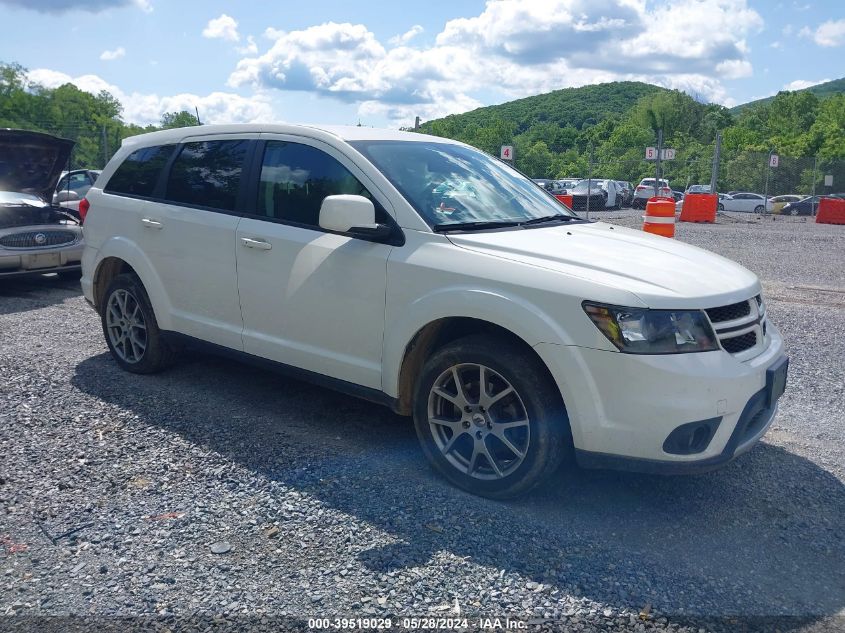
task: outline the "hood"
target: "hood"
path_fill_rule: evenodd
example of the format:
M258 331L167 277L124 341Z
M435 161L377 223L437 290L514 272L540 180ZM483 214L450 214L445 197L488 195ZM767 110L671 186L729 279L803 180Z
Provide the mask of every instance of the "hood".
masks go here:
M760 284L756 275L735 262L705 250L672 239L598 222L481 233L449 234L449 238L456 246L550 270L635 294L647 307L672 309L713 307L749 298L760 291Z
M53 192L63 170L67 164L74 142L44 133L21 130L0 129L0 191L31 193L46 201L51 201Z

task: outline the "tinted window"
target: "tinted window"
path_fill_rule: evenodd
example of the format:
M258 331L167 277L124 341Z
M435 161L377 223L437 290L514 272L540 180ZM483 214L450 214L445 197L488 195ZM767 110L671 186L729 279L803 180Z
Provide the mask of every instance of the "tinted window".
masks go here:
M155 146L139 149L129 155L112 176L106 186L105 191L109 193L126 194L140 196L151 196L154 190L161 172L175 148L172 144L163 146Z
M370 194L354 175L335 159L319 149L301 144L276 141L269 141L266 146L263 159L257 203L257 214L264 216L312 226L319 226L319 212L323 200L326 196L343 194L360 195L372 199ZM376 204L376 221L386 222L386 213Z
M164 197L169 201L186 204L210 207L230 211L235 209L241 178L243 164L250 141L246 140L208 141L186 143L173 163Z

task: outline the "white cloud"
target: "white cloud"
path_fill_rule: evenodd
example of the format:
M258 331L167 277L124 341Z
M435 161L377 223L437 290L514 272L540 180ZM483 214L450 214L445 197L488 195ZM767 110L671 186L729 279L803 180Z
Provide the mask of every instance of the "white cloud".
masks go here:
M404 45L424 31L424 28L420 25L414 25L413 27L403 34L390 38L389 43L394 46Z
M643 0L489 0L478 16L447 21L432 47L414 46L409 42L423 29L415 27L383 45L365 25L330 22L291 32L268 28L263 34L270 43L262 54L246 53L228 79L231 86L253 85L258 88L305 91L357 104L362 115L380 114L406 123L411 112L428 118L479 106L478 95L493 90L508 96L524 96L561 88L617 80L639 80L692 91L700 97L725 102L730 101L720 81L748 77L753 71L747 38L763 28L763 19L742 0L679 0L652 5Z
M826 78L825 79L815 80L795 80L784 85L783 88L784 90L793 91L802 90L818 84L824 83L830 81L830 79Z
M118 59L124 57L126 52L123 47L119 47L113 50L106 50L101 53L100 59L106 61L110 61Z
M727 60L718 64L715 70L720 76L726 79L736 79L748 77L753 74L753 68L750 62L746 60Z
M73 84L81 90L95 94L105 89L124 105L123 117L125 121L142 125L158 123L163 113L185 110L193 113L195 107L199 109L201 120L207 123L234 123L273 122L275 118L269 97L259 94L248 98L234 93L215 92L205 95L186 93L162 96L135 92L129 93L95 75L84 75L77 77L72 77L64 73L48 69L37 69L29 72L28 77L31 81L52 89L67 83Z
M224 13L217 18L210 20L205 28L202 32L203 37L211 39L219 38L228 41L237 42L240 38L238 31L238 22L233 18Z
M236 50L239 54L244 55L254 55L258 53L258 47L256 42L254 36L250 35L246 38L248 43L242 47L237 47Z
M830 47L840 46L845 44L845 19L841 19L836 21L830 20L823 23L815 30L814 39L819 46Z

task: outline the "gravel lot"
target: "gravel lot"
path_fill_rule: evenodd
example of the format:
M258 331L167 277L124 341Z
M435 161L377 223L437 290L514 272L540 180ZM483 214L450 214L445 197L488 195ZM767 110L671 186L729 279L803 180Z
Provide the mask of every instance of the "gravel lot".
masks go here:
M674 478L568 469L544 488L516 502L498 504L450 488L426 467L410 422L381 407L226 360L194 354L167 373L145 378L120 372L107 353L98 320L74 284L48 277L0 284L0 630L125 630L133 626L177 630L307 629L307 617L392 617L394 630L409 616L467 617L471 629L479 628L475 617L510 617L544 630L843 630L845 619L845 228L792 219L762 220L734 216L714 226L679 224L678 238L736 259L763 278L771 317L787 338L791 360L789 385L773 428L754 451L714 474ZM603 215L619 224L638 225L638 211ZM144 621L113 618L139 615L163 617ZM91 616L79 621L35 616Z

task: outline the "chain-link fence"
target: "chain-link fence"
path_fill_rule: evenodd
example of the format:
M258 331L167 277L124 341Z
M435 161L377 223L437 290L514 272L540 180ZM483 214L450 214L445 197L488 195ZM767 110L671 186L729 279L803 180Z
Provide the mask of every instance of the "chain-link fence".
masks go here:
M795 203L805 198L814 197L812 201L804 204L808 209L792 207L792 214L814 215L818 205L818 197L845 191L845 160L832 160L809 156L791 156L761 152L722 150L717 158L715 145L692 149L676 148L673 158L660 161L660 177L668 181L671 189L677 192L684 192L694 185L709 185L716 165L716 191L720 193L720 210L726 214L741 213L779 213L787 201ZM583 173L562 174L560 176L615 180L629 182L635 187L644 178L655 178L657 173L657 161L645 159L645 148L602 146L597 152L588 146L577 162L571 163L572 170Z

